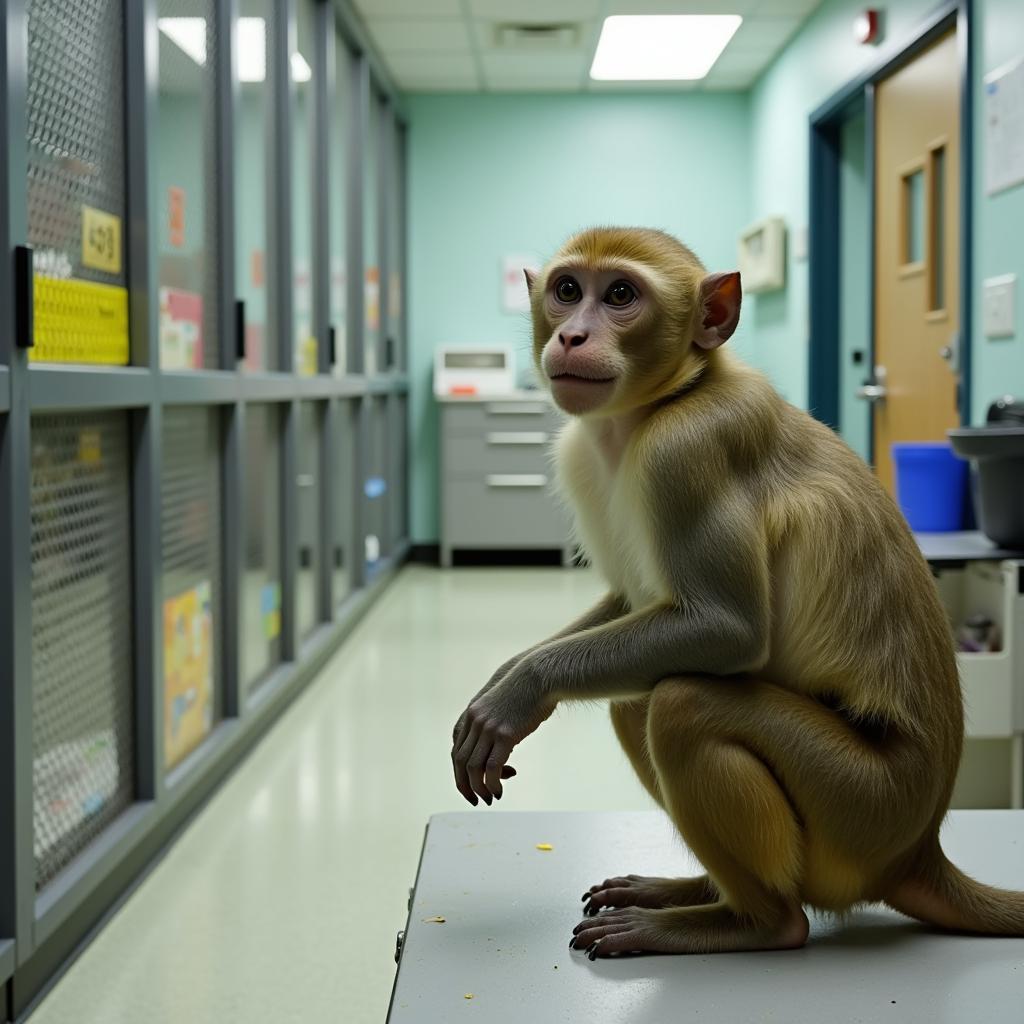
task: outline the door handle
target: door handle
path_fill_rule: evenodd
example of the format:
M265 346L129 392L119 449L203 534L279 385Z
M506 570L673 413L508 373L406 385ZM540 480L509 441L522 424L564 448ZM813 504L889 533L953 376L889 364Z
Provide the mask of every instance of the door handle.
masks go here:
M887 396L887 389L882 385L871 383L866 383L857 390L857 397L864 399L870 402L876 402L884 400Z

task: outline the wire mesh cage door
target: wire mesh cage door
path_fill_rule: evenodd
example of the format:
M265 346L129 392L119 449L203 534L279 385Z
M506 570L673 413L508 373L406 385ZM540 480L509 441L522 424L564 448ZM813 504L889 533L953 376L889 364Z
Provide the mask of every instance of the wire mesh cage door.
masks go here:
M31 425L32 453L31 501L34 845L37 888L42 888L132 803L134 792L131 529L129 419L124 411L33 416Z

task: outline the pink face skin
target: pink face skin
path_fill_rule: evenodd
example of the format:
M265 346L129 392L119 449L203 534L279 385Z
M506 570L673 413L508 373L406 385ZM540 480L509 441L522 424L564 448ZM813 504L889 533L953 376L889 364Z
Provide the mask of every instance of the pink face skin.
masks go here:
M543 299L548 320L555 326L541 353L541 366L550 383L555 403L567 413L579 416L596 412L612 400L627 372L628 364L620 348L620 338L643 317L647 307L644 285L636 275L617 270L596 271L588 269L556 266L547 277L547 289Z

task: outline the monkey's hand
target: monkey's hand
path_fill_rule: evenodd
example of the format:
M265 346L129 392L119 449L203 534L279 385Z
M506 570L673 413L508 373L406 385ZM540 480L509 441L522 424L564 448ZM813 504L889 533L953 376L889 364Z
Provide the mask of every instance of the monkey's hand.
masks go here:
M467 801L476 807L479 797L489 805L502 796L502 780L516 774L507 762L513 748L534 731L553 713L556 703L549 698L542 697L539 689L520 677L526 674L515 669L501 682L475 697L460 717L453 733L452 759L456 786Z

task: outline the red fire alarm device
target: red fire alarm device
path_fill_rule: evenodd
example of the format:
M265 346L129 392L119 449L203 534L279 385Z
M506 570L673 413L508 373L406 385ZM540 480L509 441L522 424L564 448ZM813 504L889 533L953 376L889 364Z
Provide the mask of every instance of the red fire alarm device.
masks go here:
M872 8L868 8L858 15L854 23L854 35L857 42L862 45L873 44L879 40L879 10Z

